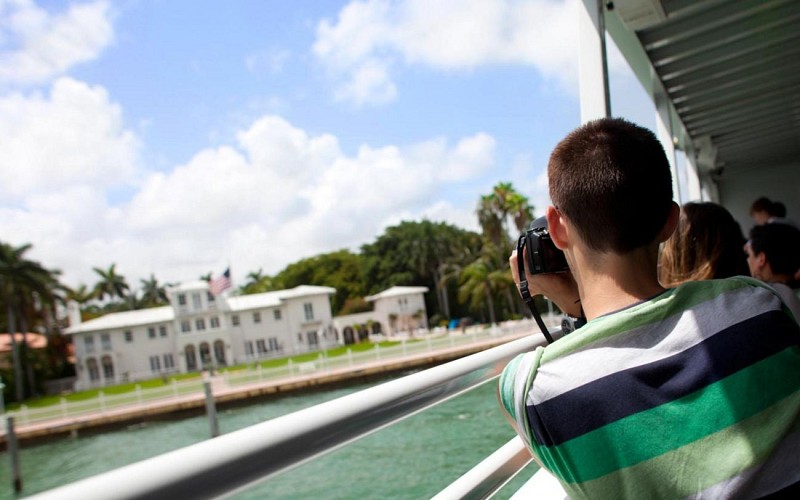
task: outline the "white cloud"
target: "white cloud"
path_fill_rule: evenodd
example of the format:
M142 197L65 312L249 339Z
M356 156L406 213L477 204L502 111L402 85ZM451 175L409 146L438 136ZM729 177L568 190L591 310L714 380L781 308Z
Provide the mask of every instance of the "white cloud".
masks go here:
M291 52L284 49L271 49L271 50L256 52L250 54L245 57L245 66L249 72L256 73L265 70L273 74L277 74L282 72L285 65L291 58Z
M336 137L329 134L310 134L278 116L264 116L236 135L236 143L198 151L188 162L163 172L146 172L135 164L136 148L122 149L130 156L125 169L106 178L103 161L54 173L62 179L57 183L47 179L49 171L37 165L47 163L34 154L28 157L17 155L16 169L37 172L23 189L16 190L17 202L0 201L0 238L15 244L34 243L33 257L52 267L63 269L66 284L96 281L92 268L115 264L134 287L152 272L162 281L186 281L209 271L219 272L230 263L235 278L242 278L247 272L261 268L272 273L301 258L341 248L354 248L371 240L390 223L424 217L461 224L469 220L473 207L462 208L442 202L444 187L452 188L482 175L494 164L495 139L481 132L452 142L440 137L408 146L361 146L354 155L343 152ZM106 133L100 134L83 124L71 126L72 141L58 142L56 136L39 136L39 127L22 126L15 139L36 153L37 140L46 144L48 138L69 157L74 144L92 144L91 148L113 152L123 138L133 136L119 124L118 111L99 88L90 88L78 82L63 80L54 85L72 88L90 113ZM49 100L37 95L27 99L29 109L42 109L36 122L47 131L78 113L63 113L55 98ZM136 191L129 200L113 200L107 188L121 185ZM9 123L20 114L7 112L11 107L0 106L0 123ZM53 149L46 158L58 159L58 151Z
M337 101L349 101L359 106L366 104L380 104L393 101L397 93L396 87L391 80L386 61L371 59L359 64L352 72L349 79L336 89L334 96Z
M128 182L135 173L139 144L137 136L123 127L122 113L118 105L109 101L106 91L100 87L92 87L69 78L60 78L53 84L48 97L37 92L29 95L15 93L0 97L0 177L10 181L0 183L0 196L14 200L34 194L77 184L89 184L101 188Z
M74 65L94 59L113 41L113 28L111 20L111 9L108 2L104 0L87 3L72 5L60 14L50 14L30 0L9 0L0 5L0 82L11 84L43 83L65 72Z
M537 0L444 0L433 2L426 0L354 0L344 7L335 21L325 20L319 22L313 52L325 64L339 84L335 94L338 99L346 99L358 104L387 102L395 98L397 91L391 77L392 70L399 64L419 64L450 70L468 70L482 65L501 64L523 64L535 66L545 76L573 88L577 77L577 36L574 19L575 1Z

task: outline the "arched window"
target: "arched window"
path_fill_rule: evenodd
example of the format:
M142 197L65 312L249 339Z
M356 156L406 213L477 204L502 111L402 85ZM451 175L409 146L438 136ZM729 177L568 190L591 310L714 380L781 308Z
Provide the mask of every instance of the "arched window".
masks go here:
M114 369L112 357L108 355L104 355L102 359L102 365L104 378L108 380L114 380Z
M202 342L199 347L200 357L201 362L204 367L207 365L211 364L212 360L211 355L211 350L209 344L206 342Z
M217 364L224 366L226 365L225 352L225 345L222 340L218 340L214 342L214 353Z
M90 381L94 382L99 380L100 378L98 364L97 360L94 358L88 358L86 361L86 365L89 375Z
M349 326L348 326L343 329L343 336L345 345L349 345L355 343L355 340L353 328Z
M373 322L371 326L371 332L373 335L382 333L382 328L381 323L377 322Z
M187 371L193 371L197 370L197 359L195 346L191 344L185 346L185 357L186 361Z

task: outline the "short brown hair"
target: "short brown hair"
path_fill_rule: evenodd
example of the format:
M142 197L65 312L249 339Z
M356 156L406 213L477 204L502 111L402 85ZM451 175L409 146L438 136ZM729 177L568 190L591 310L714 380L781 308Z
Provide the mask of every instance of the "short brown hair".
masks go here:
M710 202L689 202L682 207L676 231L672 235L664 244L659 260L659 280L664 287L671 287L689 281L725 278L738 275L750 275L743 247L745 240L740 225L724 207Z
M672 200L672 182L669 162L660 143L651 131L622 119L607 118L590 122L575 130L557 145L550 158L548 168L550 197L556 207L569 219L588 246L596 251L625 253L653 242L668 218Z

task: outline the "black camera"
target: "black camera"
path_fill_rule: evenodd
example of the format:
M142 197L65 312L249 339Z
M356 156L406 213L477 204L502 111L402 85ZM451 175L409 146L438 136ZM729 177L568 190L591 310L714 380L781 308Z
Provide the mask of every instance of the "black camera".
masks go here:
M524 235L524 246L527 247L527 263L528 271L532 274L561 273L569 270L567 262L564 253L560 250L556 248L549 234L547 221L545 217L539 217L531 223L529 228Z
M554 341L535 306L533 298L530 292L525 272L525 266L530 274L562 273L568 271L569 269L564 253L557 249L550 236L546 217L540 217L532 222L525 234L521 235L517 241L517 269L519 276L519 290L522 297L532 314L548 343L552 343ZM578 322L563 324L562 334L566 334L581 326ZM523 259L523 253L527 253L527 260ZM523 252L526 247L528 252Z

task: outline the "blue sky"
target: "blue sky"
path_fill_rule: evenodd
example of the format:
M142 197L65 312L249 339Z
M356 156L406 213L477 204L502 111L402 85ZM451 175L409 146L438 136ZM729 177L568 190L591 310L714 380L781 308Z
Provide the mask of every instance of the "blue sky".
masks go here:
M369 242L389 224L426 217L476 229L474 210L478 198L499 181L511 181L541 210L547 202L545 164L553 145L579 122L574 0L238 1L225 2L146 0L58 2L0 1L0 220L0 241L34 244L32 256L63 271L66 284L94 283L92 268L116 264L132 285L153 272L162 281L187 281L209 271L220 272L230 263L235 282L258 268L270 274L303 257ZM653 127L653 108L618 56L612 52L612 97L614 113Z

